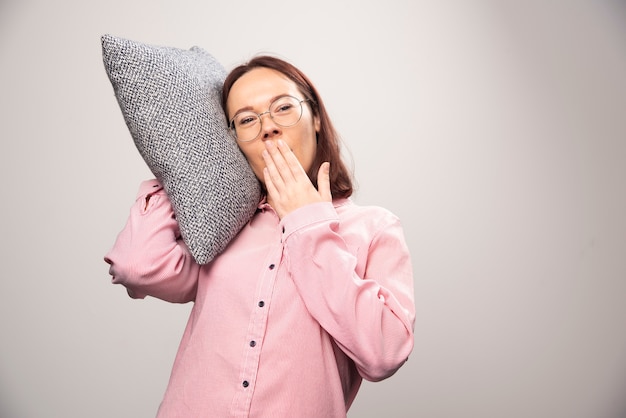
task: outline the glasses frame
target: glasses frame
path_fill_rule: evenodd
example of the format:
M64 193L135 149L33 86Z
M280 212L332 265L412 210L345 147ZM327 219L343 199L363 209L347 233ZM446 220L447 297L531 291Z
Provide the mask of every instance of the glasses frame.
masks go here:
M281 127L289 127L294 126L299 123L302 117L303 113L303 108L302 103L311 101L308 99L300 99L294 96L290 95L281 95L272 101L269 105L268 110L261 113L257 113L253 111L245 111L256 115L258 119L259 123L259 130L257 134L251 139L243 140L239 139L237 133L234 123L235 118L242 112L237 113L231 119L228 126L232 137L237 141L245 143L253 141L258 138L262 131L263 116L266 114L269 114L272 121ZM297 120L293 123L288 125L284 125L275 120L270 109L271 109L273 104L280 100L286 98L290 98L294 99L299 104L300 108L300 114Z

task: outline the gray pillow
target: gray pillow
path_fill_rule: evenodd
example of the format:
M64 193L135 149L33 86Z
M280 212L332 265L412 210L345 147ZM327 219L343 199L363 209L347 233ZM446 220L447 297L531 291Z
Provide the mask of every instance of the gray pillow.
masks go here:
M220 104L220 96L226 71L216 59L201 48L193 47L188 50L162 46L149 45L104 34L101 39L104 65L126 123L138 151L169 197L180 227L181 235L198 264L206 264L221 252L253 215L261 198L260 185L248 163L229 133L225 116Z

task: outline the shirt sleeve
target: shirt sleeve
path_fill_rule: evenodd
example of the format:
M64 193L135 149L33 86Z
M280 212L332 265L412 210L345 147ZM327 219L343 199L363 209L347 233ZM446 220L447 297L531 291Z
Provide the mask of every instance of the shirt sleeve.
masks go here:
M142 183L123 230L119 233L113 246L104 259L110 266L109 272L112 277L112 283L125 285L130 297L143 299L148 295L170 302L183 303L194 300L196 294L199 266L193 259L188 249L181 238L178 225L171 204L160 183L154 179Z
M414 344L413 338L415 315L412 268L409 253L399 219L389 212L379 208L381 212L366 214L369 226L358 233L364 235L361 244L365 247L351 252L339 232L340 220L331 203L317 203L300 209L284 218L285 232L285 256L290 273L309 312L334 339L339 346L354 362L362 377L371 381L382 380L392 375L406 362Z

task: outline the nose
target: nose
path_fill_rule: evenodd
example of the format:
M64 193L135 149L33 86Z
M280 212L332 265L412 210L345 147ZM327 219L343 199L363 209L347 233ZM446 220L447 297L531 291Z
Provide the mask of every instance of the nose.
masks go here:
M280 128L274 121L271 117L270 113L271 112L267 111L260 114L259 117L261 120L261 130L263 139L270 139L280 134L281 132ZM265 114L268 116L264 118Z

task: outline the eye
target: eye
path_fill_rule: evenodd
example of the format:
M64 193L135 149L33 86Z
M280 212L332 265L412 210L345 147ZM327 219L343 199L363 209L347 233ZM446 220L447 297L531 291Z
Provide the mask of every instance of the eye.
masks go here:
M287 113L293 111L297 103L293 98L289 97L285 97L277 100L272 106L272 113L277 114Z
M282 112L286 112L290 110L294 107L293 104L289 103L285 103L276 107L274 111L278 113Z
M235 119L235 123L236 127L245 127L253 125L258 119L256 115L251 113L240 113Z

